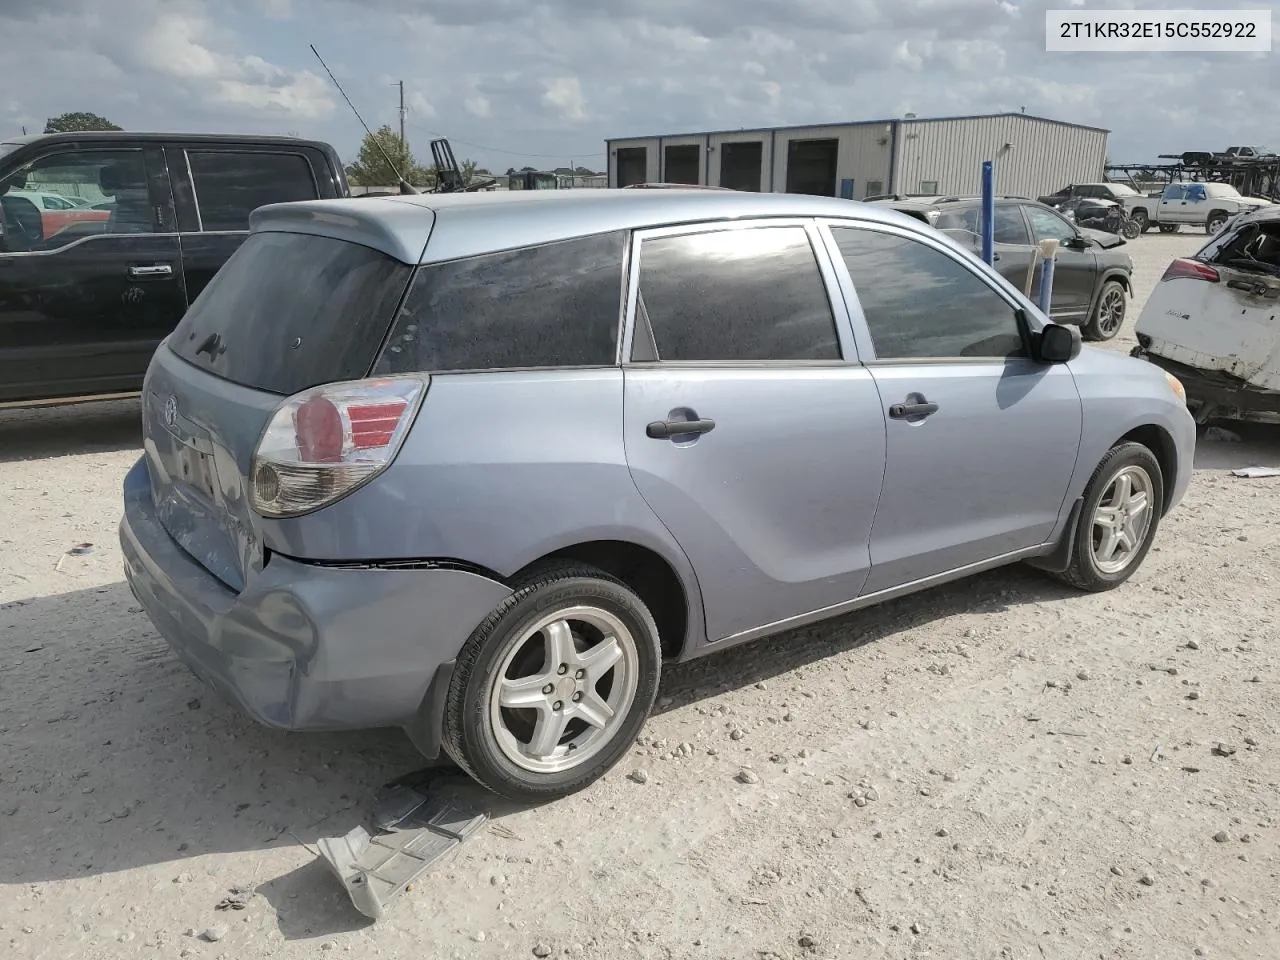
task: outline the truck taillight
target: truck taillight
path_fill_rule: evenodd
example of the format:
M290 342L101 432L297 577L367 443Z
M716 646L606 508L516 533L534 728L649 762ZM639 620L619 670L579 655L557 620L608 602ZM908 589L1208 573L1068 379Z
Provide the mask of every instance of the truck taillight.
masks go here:
M297 516L331 504L381 473L394 459L414 419L429 382L422 377L394 377L321 385L290 397L279 405L265 429L252 459L250 479L250 504L258 514L269 517Z
M1220 282L1220 273L1212 267L1199 261L1186 258L1179 258L1172 261L1161 278L1161 282L1177 278L1194 279L1210 282Z

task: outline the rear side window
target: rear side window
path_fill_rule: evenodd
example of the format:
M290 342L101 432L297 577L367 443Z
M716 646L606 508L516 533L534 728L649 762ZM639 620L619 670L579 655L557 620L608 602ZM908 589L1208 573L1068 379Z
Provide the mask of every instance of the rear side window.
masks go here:
M1011 245L1025 245L1030 243L1024 220L1016 205L1000 204L994 208L995 229L993 242ZM957 210L948 210L939 215L933 225L939 230L950 229L964 230L981 237L983 227L980 208L975 205Z
M622 267L625 233L615 232L418 267L376 371L380 374L545 367L598 366L615 364L620 313Z
M717 231L644 240L641 250L637 336L637 344L643 344L642 329L646 320L659 361L779 361L840 360L841 354L828 295L806 231L801 227L764 227Z
M200 293L169 339L170 348L180 357L220 377L253 388L285 395L325 382L364 377L372 365L411 274L411 268L371 248L331 238L282 232L252 233Z
M239 231L248 229L249 214L258 207L271 203L318 199L319 193L310 164L303 155L258 152L188 151L187 156L193 180L202 229L206 231Z

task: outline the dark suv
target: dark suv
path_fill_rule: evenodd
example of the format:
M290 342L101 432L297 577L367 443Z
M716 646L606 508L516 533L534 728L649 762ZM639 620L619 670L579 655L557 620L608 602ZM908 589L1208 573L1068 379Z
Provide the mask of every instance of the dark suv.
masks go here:
M1036 245L1042 240L1052 238L1060 242L1055 272L1050 313L1055 321L1081 326L1085 339L1100 341L1113 339L1121 329L1126 313L1126 298L1132 295L1132 260L1125 250L1115 249L1125 242L1115 235L1076 226L1052 208L1027 198L1002 197L995 202L994 266L1004 277L1035 300L1039 293L1039 269L1032 269ZM981 246L981 199L952 197L934 201L876 201L912 216L973 245L976 252Z
M267 203L347 196L348 189L340 160L329 144L287 137L159 134L112 132L31 136L0 142L0 406L133 395L140 390L150 356L216 272L247 236L250 211Z

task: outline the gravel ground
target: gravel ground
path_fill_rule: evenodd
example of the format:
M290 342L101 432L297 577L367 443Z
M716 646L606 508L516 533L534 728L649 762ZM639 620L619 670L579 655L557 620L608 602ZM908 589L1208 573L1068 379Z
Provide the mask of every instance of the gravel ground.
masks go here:
M493 821L372 925L352 909L336 881L303 845L361 823L379 783L422 766L401 734L285 735L256 727L203 688L170 654L123 585L115 537L121 477L139 453L136 403L0 415L0 656L0 943L12 958L303 958L326 950L365 957L836 958L1272 958L1280 955L1278 617L1280 609L1280 481L1233 479L1230 467L1280 464L1280 428L1249 428L1234 442L1203 438L1189 499L1161 526L1157 547L1129 585L1103 596L1079 596L1026 569L1000 571L667 672L660 707L631 756L591 790L541 809L492 808ZM1135 240L1139 296L1115 349L1128 350L1139 305L1169 260L1202 244L1200 234ZM244 910L215 909L233 886L257 891Z

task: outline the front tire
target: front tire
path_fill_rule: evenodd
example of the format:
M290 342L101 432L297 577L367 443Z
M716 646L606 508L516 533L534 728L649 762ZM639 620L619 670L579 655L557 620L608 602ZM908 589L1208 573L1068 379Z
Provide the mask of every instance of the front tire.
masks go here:
M1207 220L1205 226L1205 232L1209 235L1215 235L1221 231L1225 225L1228 219L1227 213L1220 211L1214 211Z
M1145 209L1137 209L1132 214L1132 220L1138 225L1140 233L1146 233L1151 227L1149 216Z
M1126 315L1126 298L1124 286L1117 281L1111 280L1104 283L1089 321L1084 325L1083 334L1087 339L1094 341L1107 341L1112 339L1121 331Z
M622 758L643 726L656 696L661 668L661 647L655 620L641 599L620 581L585 563L561 563L541 568L522 579L515 590L473 633L458 656L446 703L443 744L450 757L485 788L516 802L543 802L568 795L589 786Z
M1113 447L1101 461L1089 482L1075 533L1070 566L1059 577L1076 588L1091 592L1111 590L1128 580L1141 565L1151 546L1159 524L1164 494L1164 480L1159 463L1148 448L1138 443L1126 442Z

